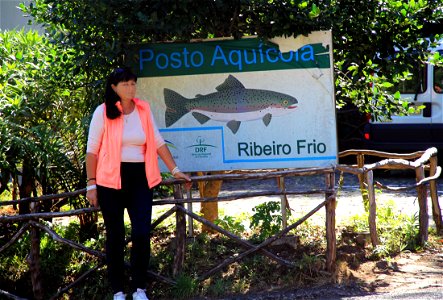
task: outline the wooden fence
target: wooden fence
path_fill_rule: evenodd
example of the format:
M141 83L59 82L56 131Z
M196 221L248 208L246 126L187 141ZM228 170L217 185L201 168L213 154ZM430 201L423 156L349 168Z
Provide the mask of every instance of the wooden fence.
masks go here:
M171 215L176 214L176 237L175 243L176 249L173 265L173 278L167 278L160 274L149 272L155 279L171 284L175 284L174 277L179 274L184 263L186 239L186 215L195 220L202 223L234 240L246 250L232 258L224 261L198 277L201 281L220 271L225 267L240 260L249 255L258 252L274 260L281 265L289 267L295 267L296 263L284 259L270 252L266 247L300 225L322 208L326 206L326 239L327 243L326 256L326 269L333 273L335 267L336 251L335 218L335 211L336 203L334 186L335 180L335 168L310 168L292 170L257 172L237 174L223 174L192 177L193 182L221 180L226 181L276 178L280 180L289 176L304 176L325 175L325 186L319 189L307 190L288 190L284 188L255 192L240 193L222 197L206 198L193 198L190 192L184 194L183 181L172 179L164 180L162 184L174 186L174 199L163 199L154 201L154 205L174 205L152 223L153 229ZM264 241L260 245L255 245L203 218L192 211L185 208L185 204L199 202L226 201L232 201L251 197L279 195L283 197L290 195L305 195L307 194L324 194L325 199L309 212L294 223L283 228L280 232ZM87 276L103 265L105 254L88 248L78 243L64 238L40 221L44 219L76 216L87 213L94 213L100 210L95 208L87 208L61 212L36 212L37 204L46 201L78 196L85 193L85 189L68 193L0 202L0 205L12 205L27 202L31 203L31 214L0 216L0 223L19 223L23 225L7 244L3 245L0 249L0 254L12 245L24 234L28 231L31 237L31 248L28 260L35 299L43 299L43 289L40 278L40 246L39 231L45 232L56 241L65 244L99 258L101 264L79 276L73 283L61 288L50 299L57 299L67 291L85 280ZM0 294L15 299L21 298L1 289Z
M271 253L266 247L300 225L325 206L326 216L326 270L332 273L335 269L336 248L335 207L336 207L335 178L336 170L357 175L360 179L361 187L368 193L363 193L370 204L370 214L369 221L371 232L371 240L374 245L379 244L376 232L376 209L374 191L373 170L380 168L389 169L397 169L412 168L416 170L417 182L408 188L417 188L420 206L420 241L424 243L427 239L428 226L426 196L428 183L430 183L433 208L433 215L437 228L441 231L441 212L438 203L436 180L442 170L437 166L436 151L433 147L429 151L403 155L361 150L351 150L340 153L340 157L355 155L358 161L357 165L339 165L335 168L316 168L246 172L239 174L222 174L191 177L194 183L218 180L227 181L277 178L277 189L271 190L232 194L228 196L208 198L193 198L191 192L184 192L183 182L175 179L164 180L162 184L174 186L174 199L162 199L154 201L154 205L172 205L172 207L153 222L153 229L164 220L174 214L176 218L176 251L173 264L173 278L168 278L160 274L149 272L155 279L171 284L175 284L175 275L179 274L184 263L187 232L193 235L192 220L195 220L230 238L246 249L244 252L224 261L198 277L200 281L212 276L227 266L240 260L253 253L259 253L266 256L284 266L291 268L297 264ZM257 245L251 243L194 213L188 204L199 202L230 201L260 196L282 196L282 213L286 211L286 195L305 195L309 194L324 194L324 199L317 206L295 222L288 225L286 218L281 231ZM105 254L88 248L80 244L62 237L42 222L43 219L77 216L83 214L99 212L94 208L86 208L62 212L36 213L38 204L47 201L79 196L85 193L85 188L78 191L53 195L0 202L0 206L29 202L31 206L31 214L0 216L0 223L18 223L23 224L9 242L0 248L0 254L12 245L24 234L29 231L31 238L31 248L28 260L35 299L43 299L43 289L40 278L40 245L39 232L45 232L56 241L99 258L100 263L80 276L73 282L61 288L50 299L58 299L70 289L82 282L94 271L103 266ZM326 179L323 187L309 190L287 189L283 179L289 176L314 176L322 175ZM389 158L373 164L364 164L364 155L372 155ZM22 299L6 291L0 290L0 294L13 299ZM428 178L423 177L425 170L431 174ZM418 158L413 162L405 160ZM187 228L186 215L189 219ZM382 188L388 188L380 184Z
M398 191L412 189L416 189L419 207L419 244L423 246L428 239L428 231L429 223L427 199L428 190L427 185L429 184L432 203L432 214L436 227L438 233L443 235L442 214L438 199L437 180L441 173L441 167L437 165L437 148L430 148L430 149L407 154L397 154L378 151L366 150L348 150L340 153L340 157L352 156L356 156L356 165L337 165L337 169L341 171L357 175L359 179L363 201L369 204L369 224L372 246L379 244L376 228L376 209L375 186L387 190ZM378 169L391 170L415 170L416 182L408 186L394 188L382 184L378 182L374 182L374 176L373 171ZM365 164L365 157L370 156L378 158L386 158L375 163ZM428 177L425 176L425 172L429 173Z

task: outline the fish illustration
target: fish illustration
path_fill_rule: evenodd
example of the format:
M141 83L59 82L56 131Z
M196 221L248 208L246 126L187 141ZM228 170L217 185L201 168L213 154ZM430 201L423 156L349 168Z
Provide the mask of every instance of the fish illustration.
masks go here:
M220 85L216 87L217 92L204 95L197 94L195 98L191 99L185 98L175 91L165 88L164 95L166 107L165 116L165 122L167 127L171 126L187 113L191 112L193 116L200 124L205 124L209 119L217 121L226 122L227 127L235 134L239 129L241 122L262 119L265 126L268 126L273 116L278 116L286 114L296 107L297 99L289 95L273 91L257 89L248 89L237 79L231 75Z

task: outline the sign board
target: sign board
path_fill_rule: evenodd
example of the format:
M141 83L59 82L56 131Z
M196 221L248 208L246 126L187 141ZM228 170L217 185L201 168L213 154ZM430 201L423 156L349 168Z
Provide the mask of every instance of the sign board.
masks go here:
M131 54L132 65L138 76L137 97L150 102L155 120L177 163L183 171L202 171L279 168L324 167L334 165L337 160L337 149L331 31L321 31L295 38L277 38L265 41L255 38L212 40L188 43L168 43L137 45Z

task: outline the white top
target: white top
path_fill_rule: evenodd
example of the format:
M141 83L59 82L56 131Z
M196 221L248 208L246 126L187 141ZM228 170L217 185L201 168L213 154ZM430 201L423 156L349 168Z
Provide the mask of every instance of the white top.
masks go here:
M123 115L123 128L121 162L144 162L144 156L146 149L146 137L143 130L137 107L128 115ZM87 153L91 153L97 155L99 151L104 130L104 104L97 107L94 113L90 125L87 146ZM166 143L165 142L160 133L154 121L152 114L151 115L155 141L157 149Z

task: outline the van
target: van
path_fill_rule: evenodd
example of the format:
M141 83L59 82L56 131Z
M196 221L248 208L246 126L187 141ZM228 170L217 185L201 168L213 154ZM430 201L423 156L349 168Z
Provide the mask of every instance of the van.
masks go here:
M420 150L425 150L431 147L436 147L441 153L443 150L443 67L438 67L431 64L425 63L415 66L413 73L412 80L404 81L394 87L394 90L400 91L402 99L408 101L411 106L418 107L424 107L419 112L405 116L392 115L392 120L376 121L369 121L365 124L363 132L363 147L367 149L391 152L412 152ZM443 57L443 42L432 51L438 51Z

